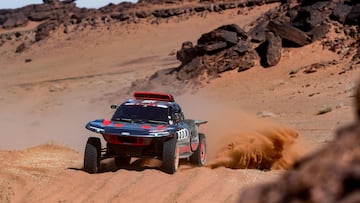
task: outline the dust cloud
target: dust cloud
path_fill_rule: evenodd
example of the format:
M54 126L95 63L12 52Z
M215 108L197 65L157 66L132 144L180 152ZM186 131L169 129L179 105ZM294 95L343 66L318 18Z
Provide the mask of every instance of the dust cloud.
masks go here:
M297 131L289 127L284 126L268 120L258 118L248 113L241 112L241 104L234 102L224 102L223 100L193 95L183 95L178 100L183 108L183 110L188 118L203 120L207 120L209 123L200 127L200 132L205 133L207 140L208 158L208 162L207 166L211 168L224 167L234 169L258 169L262 170L281 169L288 169L299 157L305 153L303 145L298 139L299 135Z

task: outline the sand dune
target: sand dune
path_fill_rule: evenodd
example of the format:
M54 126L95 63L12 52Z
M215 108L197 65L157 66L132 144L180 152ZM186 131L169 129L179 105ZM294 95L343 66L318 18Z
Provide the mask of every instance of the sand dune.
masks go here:
M281 62L277 66L267 69L258 66L241 73L230 71L200 88L185 90L183 95L176 95L176 99L182 106L187 117L208 120L208 124L200 128L206 134L209 148L209 167L193 167L184 161L175 175L169 175L158 170L159 162L155 160L134 160L128 169L116 169L112 159L103 161L101 174L90 175L81 170L84 146L87 137L93 135L84 129L85 122L97 118L110 118L112 111L109 106L131 96L127 91L133 81L147 78L155 71L180 65L171 53L179 49L183 41L198 39L201 34L227 23L235 23L245 27L254 19L276 5L272 4L254 8L245 15L239 15L234 11L227 11L222 14L210 14L205 18L198 16L182 22L171 22L158 25L136 24L124 26L115 25L109 30L101 27L92 32L82 32L66 36L60 32L19 55L15 55L10 45L4 46L0 56L0 112L0 126L2 130L0 137L0 202L237 202L241 190L248 186L276 179L296 158L321 147L332 140L333 130L338 126L353 120L351 95L360 69L338 74L348 64L339 55L323 48L319 42L300 48L288 48L283 50ZM288 76L291 70L318 62L329 61L334 59L344 62L320 70L312 74L299 73L294 77ZM332 106L332 112L317 116L318 110L325 105ZM274 116L257 118L257 112L268 111ZM23 63L26 58L31 58L33 62ZM267 171L253 169L272 169Z

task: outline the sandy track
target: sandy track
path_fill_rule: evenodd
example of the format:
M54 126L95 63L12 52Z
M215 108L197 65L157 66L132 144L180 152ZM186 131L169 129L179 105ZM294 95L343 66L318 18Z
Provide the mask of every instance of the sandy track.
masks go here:
M136 170L131 170L121 169L112 171L113 164L111 160L107 160L108 167L103 173L92 175L78 169L81 164L81 157L75 152L62 147L52 146L40 146L36 148L23 151L7 153L2 152L1 157L3 161L9 161L7 169L1 171L0 177L4 178L0 185L1 191L1 200L9 199L13 202L145 202L206 202L210 201L215 202L234 202L238 199L240 190L247 186L273 179L282 173L276 172L264 172L256 170L247 170L235 171L230 169L220 168L213 170L205 167L201 168L194 168L188 165L182 165L178 173L171 175L165 173L159 170L145 167L136 166ZM61 154L60 158L55 156ZM30 159L32 163L27 163ZM32 164L32 168L27 166Z

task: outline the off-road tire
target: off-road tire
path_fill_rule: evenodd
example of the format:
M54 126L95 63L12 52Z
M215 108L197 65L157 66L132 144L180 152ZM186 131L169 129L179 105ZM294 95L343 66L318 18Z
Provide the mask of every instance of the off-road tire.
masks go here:
M163 169L166 173L173 174L177 171L179 164L179 148L178 146L176 137L164 142L163 147L163 152L162 159L163 163L162 165Z
M85 149L84 158L84 170L89 173L93 174L98 172L100 165L101 145L100 139L92 137L88 139Z
M197 149L194 153L194 154L190 156L190 162L199 166L201 166L205 165L207 157L207 152L206 139L204 134L200 133L199 134L199 145Z
M130 163L131 157L129 156L125 156L127 157L115 157L114 160L115 164L117 168L122 168L128 166Z

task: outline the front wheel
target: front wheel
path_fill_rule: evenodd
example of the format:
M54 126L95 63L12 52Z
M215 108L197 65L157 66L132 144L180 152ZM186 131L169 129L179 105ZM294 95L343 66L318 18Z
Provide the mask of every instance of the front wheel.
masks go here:
M169 140L165 142L164 141L163 148L163 157L162 155L163 167L164 171L170 174L174 174L177 170L179 165L179 149L178 145L177 140L176 138L173 138Z
M101 145L100 139L92 137L88 139L85 149L84 158L84 170L89 173L97 173L100 165L100 161Z
M190 161L195 164L199 166L201 166L205 165L207 157L207 151L206 140L205 135L200 133L199 136L199 145L197 149L194 153L194 154L190 156Z

